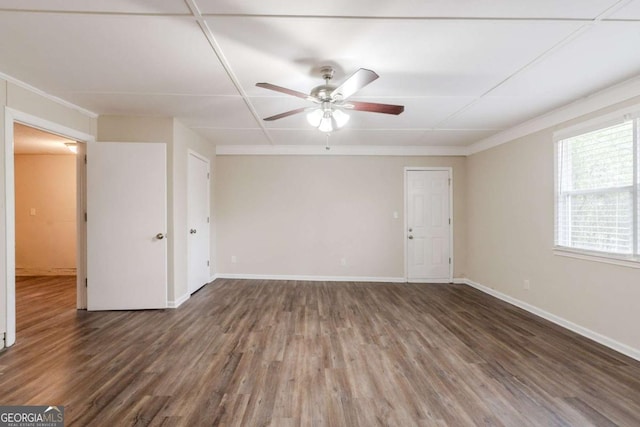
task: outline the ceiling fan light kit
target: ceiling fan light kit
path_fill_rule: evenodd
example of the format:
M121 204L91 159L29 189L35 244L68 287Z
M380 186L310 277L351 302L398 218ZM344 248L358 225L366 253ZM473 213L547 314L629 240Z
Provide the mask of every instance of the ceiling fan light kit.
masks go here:
M339 109L333 109L330 103L324 102L321 107L313 109L307 113L307 120L309 124L323 132L331 132L341 128L349 121L350 116Z
M379 77L375 72L361 68L354 73L338 86L331 85L329 81L333 78L334 70L330 67L323 67L321 71L325 84L313 88L309 95L293 90L267 83L257 83L256 86L298 97L317 104L317 107L300 108L264 118L265 121L272 121L307 111L307 120L310 125L325 133L329 133L341 129L349 120L350 116L343 109L397 115L404 111L404 106L387 104L371 103L355 101L346 101L349 97Z

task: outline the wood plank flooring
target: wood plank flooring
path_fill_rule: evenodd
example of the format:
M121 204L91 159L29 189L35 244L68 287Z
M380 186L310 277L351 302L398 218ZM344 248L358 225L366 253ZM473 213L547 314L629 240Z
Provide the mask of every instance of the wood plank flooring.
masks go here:
M640 426L640 363L464 285L394 284L219 280L203 288L178 309L134 312L97 312L75 311L74 278L19 278L17 286L18 314L18 344L0 354L0 404L64 404L67 426L161 425L166 426L476 426Z

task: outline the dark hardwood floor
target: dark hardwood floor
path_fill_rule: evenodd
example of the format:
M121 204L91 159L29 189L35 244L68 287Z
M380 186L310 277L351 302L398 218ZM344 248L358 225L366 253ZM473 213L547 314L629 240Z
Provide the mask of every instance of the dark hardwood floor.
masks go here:
M464 285L396 284L215 280L176 310L128 312L89 312L75 310L74 278L19 278L17 286L18 316L17 344L0 354L0 404L64 405L67 426L184 425L271 426L465 426L469 425L524 426L640 426L640 363Z

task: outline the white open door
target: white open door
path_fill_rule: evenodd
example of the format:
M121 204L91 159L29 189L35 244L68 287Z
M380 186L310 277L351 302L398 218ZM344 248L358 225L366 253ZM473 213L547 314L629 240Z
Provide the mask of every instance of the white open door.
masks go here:
M188 222L189 226L188 249L188 286L190 294L198 290L210 280L209 253L210 238L209 209L209 161L190 151L188 158Z
M121 310L166 308L167 304L167 241L165 236L167 223L166 170L166 145L159 143L100 143L87 144L87 310Z
M449 282L451 275L451 250L450 179L450 174L448 170L408 170L406 178L407 222L407 281L428 282Z

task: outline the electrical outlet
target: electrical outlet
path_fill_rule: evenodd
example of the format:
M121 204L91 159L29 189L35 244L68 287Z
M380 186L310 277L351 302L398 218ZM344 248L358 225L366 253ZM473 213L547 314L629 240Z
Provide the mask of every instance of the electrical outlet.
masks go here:
M347 265L347 261L346 258L342 257L340 262L342 266L346 266Z
M523 285L523 289L528 290L530 289L530 280L526 279L525 278Z
M231 256L231 262L233 263L237 263L237 257L235 256Z

